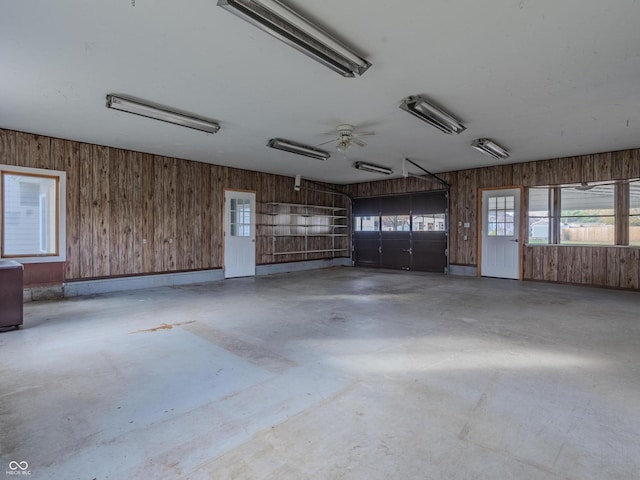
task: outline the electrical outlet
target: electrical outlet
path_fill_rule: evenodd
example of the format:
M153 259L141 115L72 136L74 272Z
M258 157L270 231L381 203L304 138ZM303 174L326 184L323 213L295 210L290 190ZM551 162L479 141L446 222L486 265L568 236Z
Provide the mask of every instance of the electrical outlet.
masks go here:
M464 228L470 228L470 224L469 222L465 222L464 224Z

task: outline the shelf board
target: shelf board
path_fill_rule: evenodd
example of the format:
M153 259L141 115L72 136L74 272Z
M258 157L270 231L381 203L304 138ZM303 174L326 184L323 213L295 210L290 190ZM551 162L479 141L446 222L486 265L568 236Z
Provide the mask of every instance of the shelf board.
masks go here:
M337 215L333 215L318 213L312 214L314 213L284 212L259 212L259 214L267 215L271 216L284 215L293 216L312 217L335 218L348 218L347 216Z
M347 248L343 248L345 249L334 249L312 250L295 251L285 252L275 252L271 255L286 255L299 254L316 253L335 252L348 251L351 249Z
M300 225L290 224L277 224L263 223L259 223L258 226L264 226L278 228L276 227L285 228L283 227L295 228L299 227L304 228L318 227L333 228L345 228L349 225L337 225L315 224L304 224Z
M270 234L266 234L262 236L281 237L346 237L349 235L345 234L274 234L268 235Z
M336 207L321 205L312 205L298 204L288 203L270 202L266 202L265 205L276 206L283 206L301 208L309 208L324 209L333 211L346 210L346 208L342 207Z

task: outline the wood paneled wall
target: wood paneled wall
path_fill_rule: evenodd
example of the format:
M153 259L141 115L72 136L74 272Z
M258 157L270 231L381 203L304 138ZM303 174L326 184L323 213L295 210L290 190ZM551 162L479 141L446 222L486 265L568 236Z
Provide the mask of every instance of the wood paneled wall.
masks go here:
M450 196L450 264L478 266L478 207L477 196L480 189L519 185L528 186L631 179L640 177L640 149L629 150L490 167L437 174L451 185ZM524 246L524 279L627 288L640 288L638 277L638 247L612 247ZM403 178L350 185L346 189L355 196L371 196L439 189L439 184L415 178ZM471 224L469 229L459 226L459 222Z
M65 278L69 280L218 268L223 267L223 205L225 189L256 191L257 211L262 211L265 202L309 203L346 207L346 197L303 190L295 192L293 178L267 174L71 141L44 136L0 129L0 163L5 164L65 171L67 175L67 234ZM272 242L265 229L259 226L257 231L256 262L262 264L303 260L305 255L291 255L284 258L271 255ZM332 255L316 254L308 258L326 258Z
M67 259L64 276L68 280L216 268L223 267L223 201L225 189L251 190L256 192L258 211L264 211L264 203L272 201L347 207L347 201L341 196L308 190L294 191L292 178L225 167L0 129L0 163L65 171L67 175ZM458 171L438 174L450 184L450 260L451 264L476 266L478 261L477 196L480 189L519 185L528 186L640 178L640 150L630 150ZM524 246L524 278L527 279L639 289L639 248L625 247ZM442 189L440 184L415 178L402 178L342 186L344 190L359 197ZM258 226L256 261L261 264L303 260L305 255L271 256L272 241L267 229ZM323 239L314 240L314 248L324 248ZM332 255L314 254L305 258L326 258ZM299 248L295 238L291 240L291 250ZM348 239L342 237L337 245L348 245ZM472 228L457 226L469 222Z

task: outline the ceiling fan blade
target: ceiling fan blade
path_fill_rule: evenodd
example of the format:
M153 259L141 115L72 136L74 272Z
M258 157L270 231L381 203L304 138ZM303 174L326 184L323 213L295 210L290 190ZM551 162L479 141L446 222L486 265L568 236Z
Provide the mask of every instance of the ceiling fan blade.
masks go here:
M328 141L321 143L315 146L321 146L331 143L338 141L334 138L335 139L332 139Z
M365 145L367 144L363 141L357 138L353 137L351 140L351 142L361 147L367 146Z
M370 136L375 135L377 134L373 131L368 131L362 132L358 131L353 133L358 136Z

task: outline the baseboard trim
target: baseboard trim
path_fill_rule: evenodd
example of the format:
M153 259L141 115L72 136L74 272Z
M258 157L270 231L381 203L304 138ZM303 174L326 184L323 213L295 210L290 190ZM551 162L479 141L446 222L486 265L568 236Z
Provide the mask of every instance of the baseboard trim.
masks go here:
M467 276L477 276L477 267L469 265L457 265L449 264L448 274L452 275Z
M23 303L34 301L58 300L64 298L64 292L63 285L58 285L45 286L33 287L25 287L23 290Z
M203 270L197 271L138 276L101 279L93 280L70 282L64 284L64 297L71 297L123 291L169 286L175 286L211 282L225 279L223 269L216 269L214 270Z

